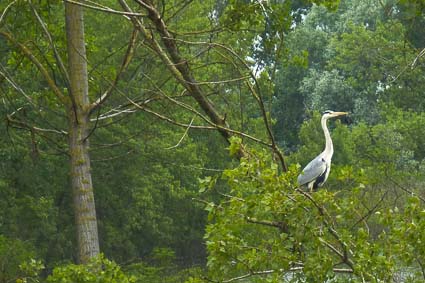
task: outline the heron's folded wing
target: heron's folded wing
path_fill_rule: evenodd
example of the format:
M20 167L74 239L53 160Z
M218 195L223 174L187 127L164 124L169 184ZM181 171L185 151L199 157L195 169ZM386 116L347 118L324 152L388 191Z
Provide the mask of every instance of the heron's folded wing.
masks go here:
M302 173L298 176L297 180L299 185L304 185L314 180L321 175L326 171L326 162L319 156L314 159L303 169Z

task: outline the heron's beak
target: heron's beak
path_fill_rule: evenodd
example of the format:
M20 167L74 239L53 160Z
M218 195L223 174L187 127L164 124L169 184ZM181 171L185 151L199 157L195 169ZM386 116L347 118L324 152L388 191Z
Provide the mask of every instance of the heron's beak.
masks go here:
M334 112L332 113L333 115L332 116L334 117L347 115L350 113L346 112Z

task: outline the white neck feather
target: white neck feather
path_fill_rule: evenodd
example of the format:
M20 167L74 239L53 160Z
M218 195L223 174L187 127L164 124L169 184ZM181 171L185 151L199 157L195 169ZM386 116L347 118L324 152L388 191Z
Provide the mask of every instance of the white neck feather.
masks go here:
M325 148L323 152L324 157L328 158L330 162L334 151L333 149L333 145L329 130L328 131L327 124L327 119L323 117L322 117L321 121L321 125L325 136L326 143Z

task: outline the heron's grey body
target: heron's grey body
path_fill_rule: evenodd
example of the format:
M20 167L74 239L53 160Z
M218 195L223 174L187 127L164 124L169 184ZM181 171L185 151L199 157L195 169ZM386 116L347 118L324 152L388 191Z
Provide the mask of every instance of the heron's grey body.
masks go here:
M297 181L300 186L306 185L310 191L316 189L321 186L327 179L329 175L331 162L326 160L321 154L315 158L304 168L302 173L298 177Z
M323 185L327 179L329 175L331 167L331 160L334 152L332 140L328 129L326 125L327 119L348 114L345 112L334 112L329 110L325 111L321 119L321 124L325 137L326 143L324 151L311 161L307 165L302 172L298 177L297 181L300 186L306 186L311 191Z

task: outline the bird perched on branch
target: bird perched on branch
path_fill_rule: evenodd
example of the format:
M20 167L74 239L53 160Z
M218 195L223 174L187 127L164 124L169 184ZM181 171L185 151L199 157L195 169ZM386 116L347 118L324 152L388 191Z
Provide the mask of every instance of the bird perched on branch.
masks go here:
M331 161L334 150L333 149L333 145L327 125L327 119L345 115L349 114L346 112L336 112L328 110L323 113L321 120L321 124L325 137L326 143L324 151L311 161L307 165L297 179L299 186L306 186L311 191L312 191L323 185L328 178L331 166Z

